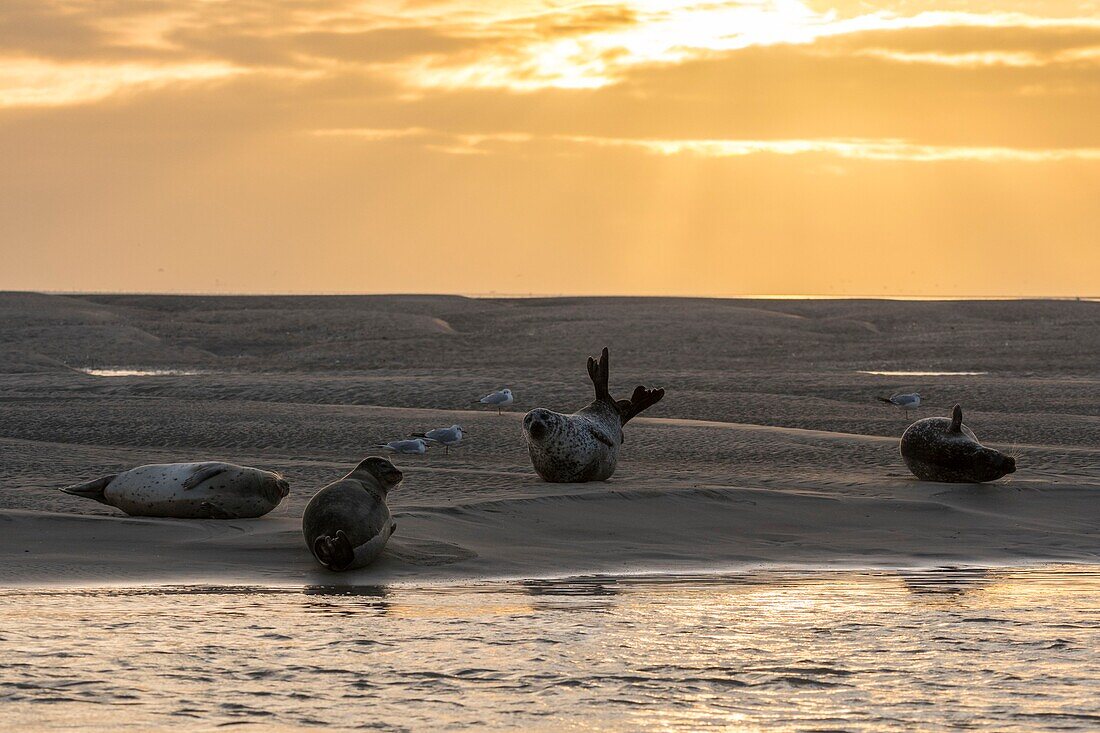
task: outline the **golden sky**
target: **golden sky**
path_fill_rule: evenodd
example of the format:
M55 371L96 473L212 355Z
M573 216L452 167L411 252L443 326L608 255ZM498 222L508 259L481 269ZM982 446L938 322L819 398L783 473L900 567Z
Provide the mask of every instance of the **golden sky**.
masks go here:
M0 17L0 289L209 292L420 292L568 294L1051 296L1100 295L1100 2L1089 0L744 0L516 1L174 0L3 0Z

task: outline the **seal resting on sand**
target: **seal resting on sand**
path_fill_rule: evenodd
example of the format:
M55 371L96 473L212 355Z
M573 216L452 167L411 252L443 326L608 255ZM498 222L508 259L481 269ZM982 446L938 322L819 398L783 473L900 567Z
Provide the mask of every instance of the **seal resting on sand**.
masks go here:
M984 482L993 481L1016 470L1015 459L996 450L982 445L971 430L962 424L962 408L955 404L951 418L932 417L919 420L910 425L903 434L900 445L901 455L910 471L922 480L941 482Z
M199 462L194 463L150 464L61 489L64 493L92 499L117 508L132 516L221 519L253 518L263 516L276 507L289 492L289 483L277 473L221 462Z
M539 476L550 482L582 482L606 480L614 473L623 439L622 426L635 416L660 401L664 394L664 389L649 389L639 385L629 400L616 400L611 397L608 386L609 368L608 348L604 348L599 360L588 357L588 372L595 388L595 401L572 415L564 415L542 408L533 409L524 417L523 428L533 465Z
M369 457L343 478L324 487L314 495L306 507L303 516L303 531L306 543L316 559L328 569L337 571L365 566L378 557L395 529L386 501L388 492L402 482L403 475L389 460L379 457Z

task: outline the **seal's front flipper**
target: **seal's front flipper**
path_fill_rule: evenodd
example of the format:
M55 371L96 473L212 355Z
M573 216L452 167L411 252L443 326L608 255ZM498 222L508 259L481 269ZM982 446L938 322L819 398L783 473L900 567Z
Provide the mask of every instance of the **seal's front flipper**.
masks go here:
M209 464L201 464L195 467L194 472L183 482L182 486L184 490L189 490L194 488L213 477L218 475L227 470L226 464L211 463Z
M614 447L614 443L611 438L594 426L590 425L589 428L590 433L600 442L609 447Z
M606 346L602 351L599 361L592 357L588 357L587 367L590 378L593 383L597 400L611 399L608 386L609 382L609 352Z
M343 570L350 566L355 558L354 550L349 539L343 530L338 530L334 536L324 535L317 537L314 541L312 549L314 555L321 564L332 570Z
M616 403L621 417L621 422L624 426L629 420L659 402L664 397L664 388L648 389L640 385L634 391L630 400L621 400Z
M241 518L237 515L226 511L217 505L210 502L203 502L199 505L207 514L206 518L224 520Z
M108 504L105 498L104 492L107 486L116 478L118 474L112 474L84 483L62 488L59 490L65 493L76 496L93 499L101 503Z

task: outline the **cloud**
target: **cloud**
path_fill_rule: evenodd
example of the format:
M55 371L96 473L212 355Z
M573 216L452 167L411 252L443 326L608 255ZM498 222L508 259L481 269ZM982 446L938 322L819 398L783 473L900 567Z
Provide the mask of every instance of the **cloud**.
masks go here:
M234 28L209 29L204 28L176 31L169 38L191 54L201 54L268 69L275 67L324 70L331 64L367 66L421 57L454 55L485 43L482 39L447 34L432 28L410 27L380 27L364 30L302 30L289 29L280 33L244 31Z
M575 137L563 139L574 142L602 146L635 148L660 155L681 155L685 154L716 158L737 157L760 154L781 155L824 155L847 159L857 159L873 161L942 162L968 161L988 163L1013 162L1036 163L1058 162L1071 160L1094 161L1100 160L1100 148L1073 148L1033 149L998 147L952 146L921 145L902 140L874 139L728 140L647 140Z
M501 150L500 143L509 146L536 142L545 153L547 144L587 146L628 149L664 156L689 155L710 158L729 158L756 155L812 155L873 161L923 162L1042 163L1068 161L1100 161L1100 148L1059 148L1039 149L979 146L946 146L924 145L896 139L775 139L769 140L729 139L641 139L567 135L535 136L528 133L450 134L440 130L413 127L398 129L347 128L313 130L310 134L324 138L341 138L375 143L400 139L418 141L425 149L457 154L485 154Z
M0 65L0 109L7 107L21 108L43 106L62 106L95 102L126 92L136 92L176 84L190 84L223 79L242 73L241 69L221 63L206 62L163 64L154 65L133 63L96 64L84 63L53 63L30 59L9 59Z
M823 39L814 45L814 52L823 55L846 56L867 56L909 64L928 64L964 67L991 66L1043 67L1080 66L1092 67L1100 64L1100 25L1087 24L1083 25L997 26L972 25L920 27L886 31L879 30L854 33Z

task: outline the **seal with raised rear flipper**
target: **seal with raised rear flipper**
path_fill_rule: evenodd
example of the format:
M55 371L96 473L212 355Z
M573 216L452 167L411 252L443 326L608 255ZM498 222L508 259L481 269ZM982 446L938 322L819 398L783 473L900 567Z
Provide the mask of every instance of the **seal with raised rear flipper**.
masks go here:
M923 481L950 482L972 482L976 483L993 481L1016 471L1015 459L996 450L982 445L971 430L962 423L962 408L956 404L953 409L951 418L931 417L918 420L907 428L901 439L900 450L903 459L912 473Z
M275 508L289 494L289 483L278 473L222 462L197 462L143 465L118 474L108 475L86 483L63 488L64 493L92 499L117 508L132 516L221 519L253 518L263 516Z
M622 427L631 419L661 400L665 390L637 386L629 400L616 400L609 394L609 349L604 348L599 360L588 357L588 372L594 386L596 400L572 415L565 415L542 408L533 409L524 417L523 428L533 466L540 477L549 482L582 482L606 480L614 473L623 439Z
M313 496L307 505L303 517L303 532L307 546L318 561L328 569L338 571L366 566L380 555L389 538L396 529L386 502L389 491L401 483L403 475L389 460L379 457L369 457L343 478L324 487Z

